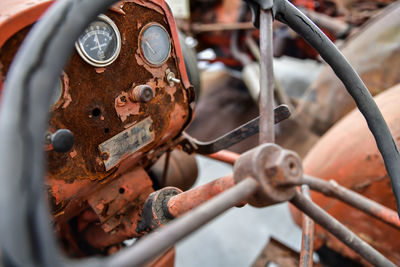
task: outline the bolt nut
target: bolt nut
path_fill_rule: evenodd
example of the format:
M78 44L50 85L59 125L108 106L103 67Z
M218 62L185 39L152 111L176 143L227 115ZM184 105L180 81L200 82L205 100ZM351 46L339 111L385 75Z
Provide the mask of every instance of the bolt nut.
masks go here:
M138 85L131 90L130 95L131 100L135 102L141 102L146 103L151 101L154 97L154 92L152 88L150 86L146 85Z
M291 185L300 182L303 172L301 161L299 156L294 152L282 148L274 144L263 144L241 155L236 161L234 167L234 174L235 184L249 177L256 179L259 183L258 190L248 199L248 203L256 207L263 207L279 203L290 200L294 195L296 191L296 187Z
M107 160L108 160L110 156L107 152L103 152L101 155L102 160L106 161Z

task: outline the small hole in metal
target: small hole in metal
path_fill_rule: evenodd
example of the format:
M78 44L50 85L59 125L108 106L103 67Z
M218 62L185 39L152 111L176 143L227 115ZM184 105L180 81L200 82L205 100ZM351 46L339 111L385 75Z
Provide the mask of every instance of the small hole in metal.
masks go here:
M289 164L289 168L293 170L294 168L295 170L296 164L294 162L290 162Z
M124 194L125 190L124 188L120 188L119 191L120 194Z
M100 116L101 112L102 111L98 108L96 108L92 110L92 115L95 117Z

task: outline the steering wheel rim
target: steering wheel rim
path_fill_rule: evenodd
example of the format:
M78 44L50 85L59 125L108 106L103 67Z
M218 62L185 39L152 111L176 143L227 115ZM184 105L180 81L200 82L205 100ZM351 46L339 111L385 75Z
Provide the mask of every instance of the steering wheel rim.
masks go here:
M45 132L51 93L64 66L74 46L74 42L85 28L94 18L117 0L60 0L55 3L31 31L16 57L10 69L5 86L0 113L0 180L4 186L0 188L0 212L8 216L0 216L0 233L3 251L2 255L10 265L25 266L60 266L68 264L101 266L106 263L97 257L82 261L70 261L62 256L51 230L49 215L42 189L45 163L43 149ZM285 0L275 0L274 7L276 18L287 24L300 34L319 52L345 84L367 121L385 161L392 182L398 204L398 191L400 187L400 155L387 126L368 90L347 61L323 33L297 9ZM11 214L7 213L11 207L16 211Z

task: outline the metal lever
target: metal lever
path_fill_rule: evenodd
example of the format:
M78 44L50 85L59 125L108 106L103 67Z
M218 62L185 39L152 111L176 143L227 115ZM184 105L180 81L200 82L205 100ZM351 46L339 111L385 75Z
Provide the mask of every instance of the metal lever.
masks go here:
M195 152L199 154L211 154L227 148L248 138L259 132L259 125L260 117L258 117L224 135L212 141L206 142L201 142L196 139L186 135L185 143L181 143L185 152L190 153ZM275 124L276 124L290 117L291 113L287 105L280 105L274 109L274 120Z

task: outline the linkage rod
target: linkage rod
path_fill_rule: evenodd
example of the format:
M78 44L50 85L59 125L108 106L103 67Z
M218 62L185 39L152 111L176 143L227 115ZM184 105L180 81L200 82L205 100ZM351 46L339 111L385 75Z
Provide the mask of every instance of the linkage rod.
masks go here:
M392 266L396 266L380 253L348 229L342 224L337 220L326 212L321 208L308 199L300 193L296 191L295 197L291 201L297 208L303 212L345 244L356 252L366 260L375 266L380 266L385 267Z
M313 265L313 259L314 237L314 231L315 229L313 220L305 214L303 212L302 217L302 239L300 257L300 262L299 266L302 267L312 267ZM302 193L305 197L311 201L310 193L310 189L308 185L303 185L301 188Z
M258 183L254 178L247 178L233 187L211 199L202 205L190 211L186 214L176 219L169 224L144 237L133 246L115 254L106 259L106 266L142 266L151 260L164 252L176 243L230 208L246 200L247 197L254 193L257 187Z
M204 203L210 199L234 186L235 184L232 174L227 176L217 179L208 183L194 188L172 197L168 201L167 206L168 212L170 217L176 218L181 216L187 212Z
M398 217L396 212L376 202L361 195L338 184L336 181L332 180L328 182L324 180L307 175L304 175L302 181L303 184L307 184L311 189L319 192L327 196L336 198L376 218L385 223L398 229L400 229L400 221Z
M240 155L240 154L226 150L222 150L218 152L213 154L205 155L206 156L213 159L223 162L233 165L239 157Z
M272 44L273 34L273 19L272 10L266 10L260 9L260 50L261 54L260 71L260 98L259 102L260 108L260 144L265 143L274 143L275 139L274 132L274 94L273 96L274 86L273 61L273 48Z
M331 67L341 81L342 81L350 95L352 96L360 111L366 119L368 126L375 138L379 150L384 160L387 171L391 179L392 188L396 199L398 215L400 212L400 154L389 129L377 105L362 80L343 55L322 31L309 19L287 0L274 0L274 7L276 11L275 18L288 25L308 42L314 48L319 52L321 56Z

